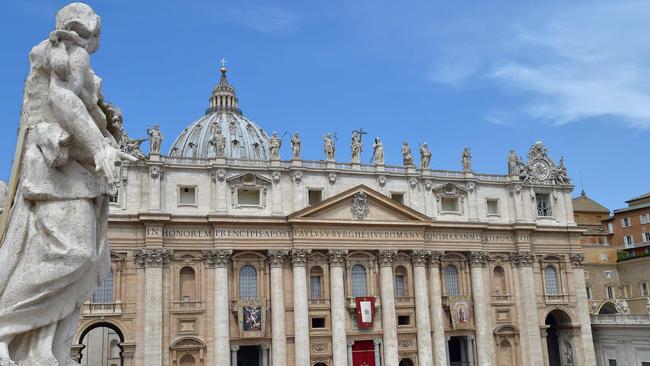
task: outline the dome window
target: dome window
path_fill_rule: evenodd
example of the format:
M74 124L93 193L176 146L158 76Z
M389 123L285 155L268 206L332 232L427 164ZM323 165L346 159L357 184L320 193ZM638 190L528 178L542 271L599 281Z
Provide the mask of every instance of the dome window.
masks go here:
M179 186L178 193L179 191L178 200L178 205L181 206L187 205L194 206L196 205L196 186Z

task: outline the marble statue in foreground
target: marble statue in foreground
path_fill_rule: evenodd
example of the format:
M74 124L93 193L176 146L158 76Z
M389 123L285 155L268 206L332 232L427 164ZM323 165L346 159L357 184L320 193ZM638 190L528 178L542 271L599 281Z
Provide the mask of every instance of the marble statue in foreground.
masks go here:
M119 150L119 127L108 121L101 107L101 80L92 72L89 55L97 50L101 20L87 4L71 3L56 13L56 28L47 39L33 48L30 54L30 71L26 82L17 151L8 200L11 208L5 213L8 224L0 228L2 236L0 251L0 365L30 365L49 366L74 364L69 355L72 338L78 321L80 305L91 295L110 268L107 234L108 196L116 191L116 174L121 159L136 160Z

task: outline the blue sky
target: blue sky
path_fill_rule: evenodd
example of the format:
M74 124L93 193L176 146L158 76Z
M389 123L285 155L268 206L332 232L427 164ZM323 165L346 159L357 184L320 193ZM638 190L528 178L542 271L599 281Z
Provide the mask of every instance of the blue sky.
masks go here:
M626 199L649 191L648 142L650 131L650 3L641 1L598 2L466 1L462 3L432 0L403 2L379 0L227 1L204 0L150 1L97 0L89 2L102 18L102 39L99 51L93 56L94 69L104 80L104 95L123 109L127 131L134 137L144 136L145 127L159 122L166 137L163 147L165 153L181 129L204 113L212 85L218 82L218 59L227 58L231 83L236 87L243 113L269 132L301 132L305 159L323 159L321 135L329 131L339 133L337 160L349 160L348 141L352 129L363 128L384 141L388 165L401 163L400 146L405 139L415 148L426 140L433 151L432 168L460 170L460 156L464 145L472 148L475 171L504 174L508 151L513 147L523 156L534 141L543 140L556 162L563 154L578 195L582 185L590 196L611 209L622 207ZM67 2L55 0L21 0L3 4L3 51L0 60L0 118L7 132L0 136L0 178L8 178L15 143L29 50L52 30L55 10ZM370 138L363 152L363 161L371 160ZM282 156L289 157L289 143L284 144Z

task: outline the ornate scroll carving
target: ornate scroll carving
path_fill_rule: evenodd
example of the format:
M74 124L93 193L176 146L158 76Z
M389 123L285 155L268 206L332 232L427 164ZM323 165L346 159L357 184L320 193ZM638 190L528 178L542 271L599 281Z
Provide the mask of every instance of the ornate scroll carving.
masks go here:
M233 250L223 249L213 249L209 250L203 250L203 258L205 262L206 267L213 268L218 267L222 268L224 267L228 267Z
M143 248L135 251L134 255L136 260L136 264L143 267L161 267L169 263L171 259L172 255L172 250L164 248L157 248L153 249Z
M281 267L285 264L284 263L285 258L289 256L289 250L269 250L267 256L271 267Z
M440 265L442 256L444 255L444 252L436 251L431 251L429 254L429 263L431 266L435 266L437 267Z
M581 267L585 259L585 255L582 253L572 253L574 254L570 254L569 257L571 262L574 267Z
M155 180L155 179L162 178L164 175L164 171L162 167L155 166L151 168L150 173L151 178Z
M361 220L367 217L369 213L369 201L366 192L358 192L353 195L351 205L351 209L353 216L357 219Z
M414 250L411 254L411 256L412 262L414 266L425 266L428 258L429 258L430 254L430 252L425 250Z
M297 266L305 266L309 255L312 251L309 249L295 249L291 251L291 259L294 267Z
M489 256L487 252L483 251L476 251L470 253L470 257L469 260L471 265L476 266L485 266L489 260Z
M346 256L348 252L347 250L337 249L333 249L335 250L330 250L328 251L328 255L330 266L342 266Z
M396 255L397 255L398 251L396 250L379 250L378 255L378 262L380 267L385 266L392 266L393 260Z
M530 266L532 265L535 258L534 254L532 252L528 251L517 251L510 254L509 258L512 264L516 266Z

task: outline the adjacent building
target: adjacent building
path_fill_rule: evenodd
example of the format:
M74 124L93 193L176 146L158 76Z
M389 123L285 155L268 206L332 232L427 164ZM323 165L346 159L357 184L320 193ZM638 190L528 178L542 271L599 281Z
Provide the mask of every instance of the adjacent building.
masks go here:
M150 130L151 150L146 159L122 165L119 192L111 201L109 235L112 251L112 271L92 298L83 305L73 356L82 360L99 349L118 360L106 358L107 365L182 366L209 365L283 366L580 365L595 365L583 264L581 229L575 224L570 185L562 161L556 165L542 142L532 145L525 163L511 152L508 175L473 172L469 148L463 154L462 171L431 170L428 160L431 154L424 150L418 168L408 145L402 146L403 166L388 166L383 164L383 147L375 141L374 164L360 164L361 134L354 131L348 147L324 134L324 141L301 141L298 133L291 138L291 159L280 158L281 139L244 116L223 66L220 83L213 88L207 113L187 126L175 139L167 155L158 152L164 128ZM323 144L326 160L309 160L301 155L301 144ZM95 339L106 339L109 345L93 346Z

